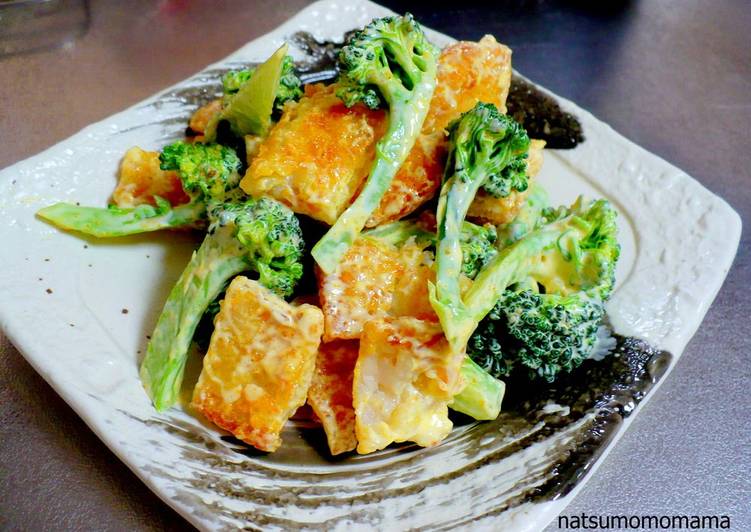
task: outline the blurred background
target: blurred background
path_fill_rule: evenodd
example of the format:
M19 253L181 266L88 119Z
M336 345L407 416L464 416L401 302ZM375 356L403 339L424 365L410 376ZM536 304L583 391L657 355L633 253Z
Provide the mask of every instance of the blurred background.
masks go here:
M490 32L514 50L513 65L523 75L586 108L627 137L688 172L740 212L746 223L751 222L751 175L749 171L748 134L751 111L750 1L746 0L526 0L401 2L388 0L383 4L398 12L411 11L423 24L457 38L475 40ZM0 0L0 169L32 155L97 121L189 76L285 21L310 2L303 0L128 0ZM751 247L746 230L734 266L713 307L676 368L566 513L695 514L730 514L734 530L751 530L751 454L747 451L751 427L746 389L751 379L751 346L748 335ZM0 529L183 530L189 526L155 496L110 452L0 334Z

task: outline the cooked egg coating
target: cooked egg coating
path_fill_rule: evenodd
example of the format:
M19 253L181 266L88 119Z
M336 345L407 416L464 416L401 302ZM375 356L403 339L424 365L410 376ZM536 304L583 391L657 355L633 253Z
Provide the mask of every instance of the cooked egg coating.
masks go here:
M312 378L323 326L323 316L317 307L307 304L292 306L255 281L239 276L230 283L215 322L215 328L197 385L194 390L192 405L212 422L244 441L263 451L272 452L281 445L281 432L285 423L305 401Z

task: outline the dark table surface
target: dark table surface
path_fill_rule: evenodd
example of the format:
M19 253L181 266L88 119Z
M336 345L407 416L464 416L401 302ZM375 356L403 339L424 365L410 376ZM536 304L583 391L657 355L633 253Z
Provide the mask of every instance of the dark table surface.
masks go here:
M514 65L521 73L588 109L629 138L680 167L730 203L748 224L751 220L751 184L749 134L751 119L751 4L746 0L654 0L601 2L534 0L484 2L463 0L459 9L446 2L385 2L398 11L410 10L425 24L458 38L476 39L489 32L514 49ZM732 269L709 314L673 371L565 514L729 514L734 531L751 530L751 423L747 390L751 383L750 303L751 253L746 230ZM0 168L34 154L82 128L196 72L284 21L307 3L302 0L129 2L91 1L89 30L73 43L55 49L0 58ZM190 528L184 520L160 501L109 451L0 333L0 529L156 530Z

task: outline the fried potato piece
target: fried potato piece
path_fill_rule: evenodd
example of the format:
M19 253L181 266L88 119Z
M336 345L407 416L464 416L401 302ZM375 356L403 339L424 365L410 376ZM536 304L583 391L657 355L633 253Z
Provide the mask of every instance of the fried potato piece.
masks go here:
M358 359L355 368L353 386L353 403L355 410L355 430L358 443L357 452L363 455L381 449L393 442L412 441L424 447L436 445L451 431L452 423L448 417L448 404L463 385L459 370L465 353L452 353L438 322L402 317L370 321L363 328Z
M337 339L359 339L364 323L370 320L386 316L392 304L395 284L403 269L398 250L393 246L362 237L352 245L339 263L335 272L326 275L318 268L319 294L324 316L324 341L328 342Z
M528 162L527 172L529 177L535 177L540 171L543 165L544 153L544 148L547 142L543 140L531 139L530 145L527 164Z
M355 435L355 417L352 402L352 387L354 367L358 356L359 343L355 340L337 340L320 345L316 369L308 396L308 402L321 420L332 456L355 449L357 442ZM387 314L394 317L407 316L438 321L429 300L427 282L436 279L431 267L432 255L413 243L407 243L398 251L398 260L401 264L401 268L393 264L396 282L387 282L391 287L391 306L387 310L385 304L378 306L372 317L368 312L360 317L360 332L363 325L375 317ZM368 268L362 268L361 279L369 279L362 285L376 285L375 277L379 274ZM372 258L373 254L361 253L359 259ZM387 293L383 300L384 304L389 298ZM363 245L365 238L357 243ZM365 260L357 265L364 266Z
M123 208L132 208L138 205L148 203L154 205L154 196L159 196L165 199L172 205L187 203L190 199L184 191L180 180L175 172L160 170L159 152L146 151L136 146L129 149L123 157L120 167L119 182L113 193L112 198L116 205Z
M508 223L515 218L521 208L530 188L523 192L513 192L504 198L496 198L480 190L471 204L466 217L475 223L499 225ZM527 172L530 180L539 173L543 162L543 150L546 142L542 140L531 140L529 151Z
M336 95L337 85L326 86L318 84L305 86L305 96L297 103L286 106L282 117L259 148L241 183L241 187L246 193L256 196L269 196L289 206L293 211L307 215L331 225L348 206L369 173L375 154L375 145L386 129L386 113L382 110L371 111L361 103L348 109Z
M194 391L192 405L215 424L260 450L271 452L280 447L282 426L305 401L313 375L317 353L323 328L323 318L319 308L309 305L292 306L255 281L239 276L230 283L215 322L215 328L199 379Z
M352 403L352 387L354 370L359 350L359 342L352 340L340 340L322 344L319 348L312 382L308 392L308 403L321 421L326 435L331 454L335 455L356 449L357 444L355 433L355 415Z
M198 135L203 135L209 122L222 110L222 99L218 98L198 108L191 117L189 124L191 130Z

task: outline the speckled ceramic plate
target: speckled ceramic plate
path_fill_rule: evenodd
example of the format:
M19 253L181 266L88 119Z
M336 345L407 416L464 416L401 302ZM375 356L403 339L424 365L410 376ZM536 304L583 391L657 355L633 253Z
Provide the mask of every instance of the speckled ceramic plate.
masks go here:
M156 493L198 527L206 529L265 528L319 528L326 529L491 526L496 529L539 530L562 509L629 423L647 396L667 375L700 322L726 275L739 242L740 218L726 203L675 167L641 149L571 102L559 99L560 105L579 119L588 140L572 150L547 152L541 179L557 203L567 203L580 193L607 197L618 207L622 249L617 288L607 310L613 327L621 336L617 353L599 362L586 362L576 374L552 387L527 392L510 382L505 411L497 422L477 424L458 419L450 437L435 449L395 446L373 455L328 459L318 428L290 422L281 451L272 455L258 454L179 409L158 416L146 398L138 378L137 364L167 293L196 244L190 235L162 234L111 241L85 241L35 220L36 209L59 200L102 205L113 188L119 159L132 144L153 150L182 135L185 122L198 101L216 90L216 71L235 63L263 60L297 30L311 31L318 39L339 40L344 32L388 11L367 1L326 1L311 5L277 30L247 45L203 73L88 128L44 152L0 172L0 326L30 362L121 459ZM449 37L429 32L436 45L449 44Z

